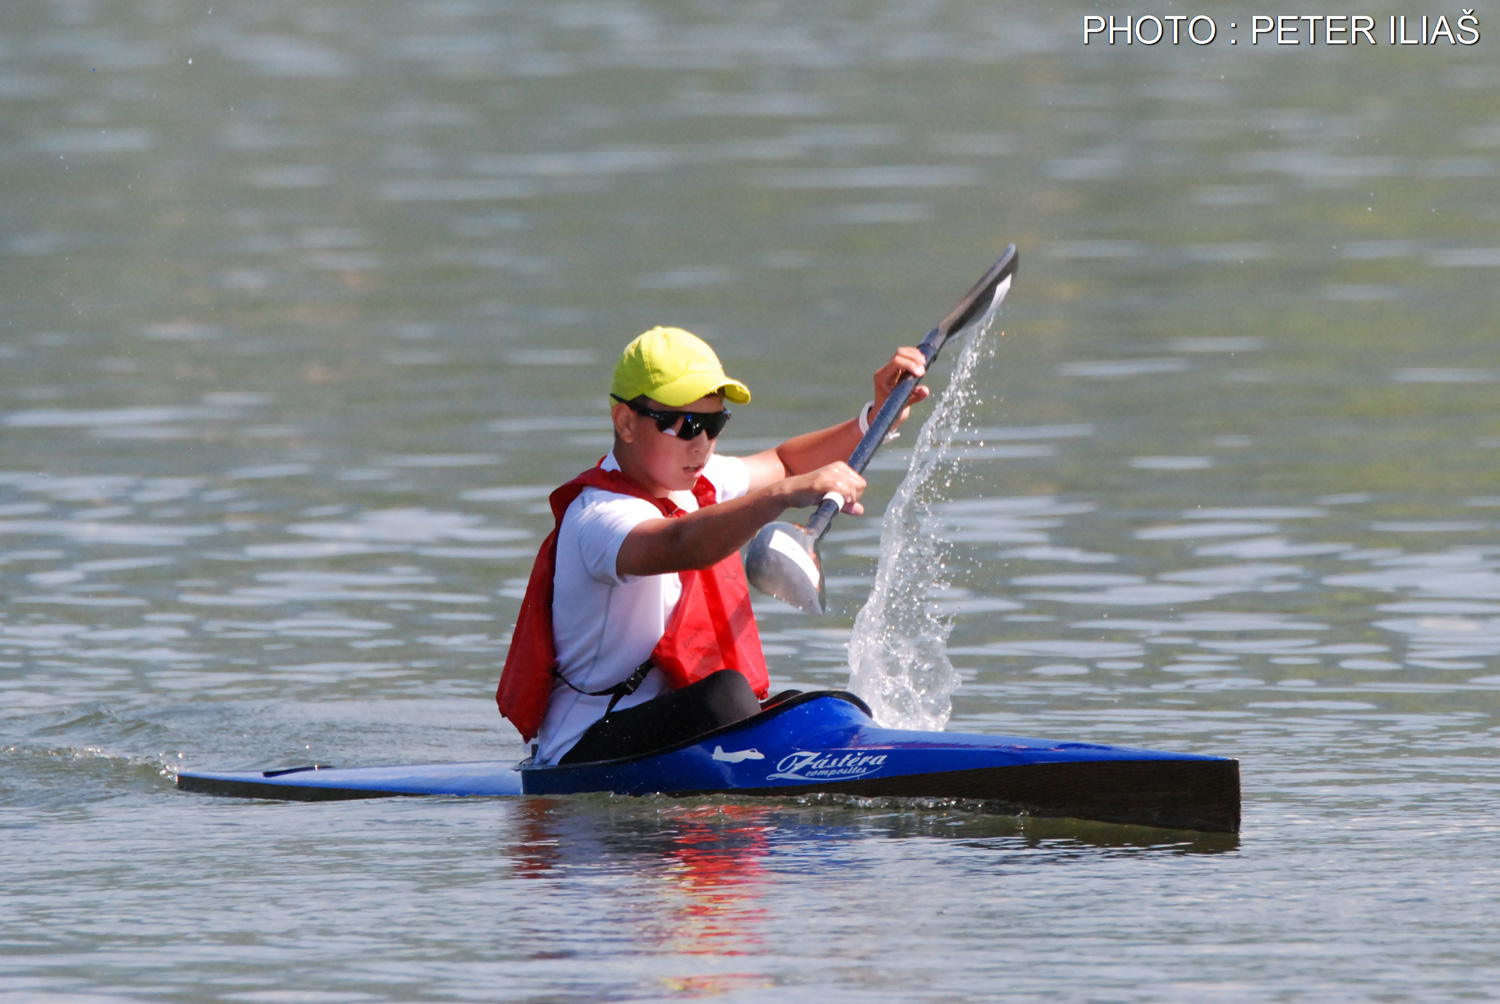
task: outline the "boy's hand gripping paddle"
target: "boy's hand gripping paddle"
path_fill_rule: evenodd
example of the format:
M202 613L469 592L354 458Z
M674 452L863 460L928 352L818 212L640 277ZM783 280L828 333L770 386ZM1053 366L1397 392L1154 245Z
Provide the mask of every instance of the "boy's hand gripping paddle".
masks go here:
M835 493L828 493L805 527L782 521L766 524L749 544L744 561L748 581L758 589L808 613L826 612L824 580L819 551L820 540L845 502ZM996 309L1008 292L1019 261L1014 244L1009 246L1001 257L918 346L929 367L949 338L963 333ZM870 423L870 427L847 462L855 472L862 472L906 405L919 379L909 374L896 385Z

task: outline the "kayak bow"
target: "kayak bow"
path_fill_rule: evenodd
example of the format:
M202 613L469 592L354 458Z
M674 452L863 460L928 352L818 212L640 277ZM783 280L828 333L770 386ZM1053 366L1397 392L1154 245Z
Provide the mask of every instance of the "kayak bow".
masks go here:
M752 717L671 748L623 759L551 766L490 762L347 768L313 766L272 771L180 772L176 784L185 790L235 797L314 801L408 795L506 796L600 792L686 796L710 794L779 797L816 793L868 797L975 800L1003 812L1213 832L1238 833L1241 812L1238 761L1226 758L1024 737L886 729L875 724L861 699L847 692L825 691L797 695Z

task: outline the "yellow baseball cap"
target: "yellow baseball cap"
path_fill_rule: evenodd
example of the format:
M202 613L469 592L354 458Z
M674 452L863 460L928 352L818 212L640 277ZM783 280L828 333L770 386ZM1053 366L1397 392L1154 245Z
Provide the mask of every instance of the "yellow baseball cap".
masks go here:
M627 401L643 395L670 407L682 407L709 394L722 391L727 399L738 404L747 404L752 398L746 385L727 376L717 356L707 344L696 336L682 329L658 326L640 335L626 347L614 371L610 394Z

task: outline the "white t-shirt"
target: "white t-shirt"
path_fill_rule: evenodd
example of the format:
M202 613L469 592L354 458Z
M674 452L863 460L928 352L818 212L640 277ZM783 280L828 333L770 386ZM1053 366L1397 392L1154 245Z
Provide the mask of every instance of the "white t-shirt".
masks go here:
M553 631L559 671L577 690L556 679L537 739L536 764L551 764L567 752L588 728L604 716L611 697L582 695L578 690L598 692L625 680L648 658L661 637L681 595L681 580L676 573L648 576L620 576L616 570L617 553L627 534L642 522L663 517L659 509L647 500L590 487L584 489L568 508L559 527L553 602ZM748 470L741 459L714 454L702 472L714 487L718 502L743 496L748 490ZM638 705L672 689L661 672L653 668L634 693L616 703L617 710ZM697 503L691 492L673 492L668 497L685 511L696 511ZM600 465L606 470L620 469L612 453Z

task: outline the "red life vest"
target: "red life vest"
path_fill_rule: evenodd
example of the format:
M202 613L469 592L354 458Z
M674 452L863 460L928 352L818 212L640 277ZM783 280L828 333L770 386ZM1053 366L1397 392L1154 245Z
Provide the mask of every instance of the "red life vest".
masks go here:
M740 556L736 551L708 569L681 571L682 594L649 661L662 670L674 690L728 667L744 674L761 699L769 693L769 680ZM499 712L517 727L524 741L530 742L540 729L551 693L557 661L552 621L552 608L558 532L568 507L587 486L648 500L669 518L686 514L669 499L652 496L620 471L606 471L595 466L553 492L549 498L556 525L541 546L527 586L496 695ZM716 503L714 487L706 478L699 477L692 491L700 507Z

